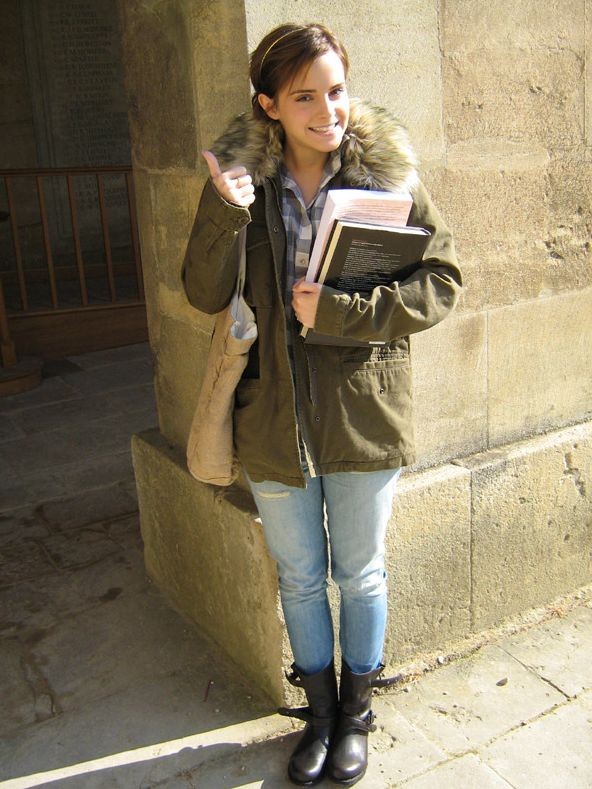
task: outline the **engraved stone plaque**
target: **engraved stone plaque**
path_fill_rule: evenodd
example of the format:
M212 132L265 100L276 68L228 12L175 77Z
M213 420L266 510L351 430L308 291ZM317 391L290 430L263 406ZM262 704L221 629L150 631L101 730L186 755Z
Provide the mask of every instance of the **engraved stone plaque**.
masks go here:
M24 34L33 107L39 167L64 167L129 165L131 160L127 113L127 99L124 91L117 6L116 0L25 0L22 5ZM74 191L85 256L102 248L96 178L92 176L75 176ZM127 196L124 175L105 176L105 195L111 239L114 245L129 244L129 225L127 211ZM70 211L65 179L46 178L45 192L53 227L57 228L56 253L67 249L72 237Z

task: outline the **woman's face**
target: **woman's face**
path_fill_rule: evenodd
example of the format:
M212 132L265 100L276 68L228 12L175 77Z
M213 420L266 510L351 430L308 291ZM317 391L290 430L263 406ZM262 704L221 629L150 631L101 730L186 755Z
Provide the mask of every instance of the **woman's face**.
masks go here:
M285 149L298 162L305 164L318 160L325 161L329 153L340 146L349 118L349 104L343 64L337 53L330 49L296 74L294 80L279 90L275 100L260 94L259 99L261 106L271 118L280 122L284 130L286 138Z

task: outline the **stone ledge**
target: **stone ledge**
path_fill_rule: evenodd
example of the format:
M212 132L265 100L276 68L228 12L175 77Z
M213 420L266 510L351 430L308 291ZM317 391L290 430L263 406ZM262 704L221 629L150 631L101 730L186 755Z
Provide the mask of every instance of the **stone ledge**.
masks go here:
M471 473L471 627L475 631L494 625L504 618L539 605L592 581L592 421L456 461Z
M235 489L229 492L197 482L187 473L183 454L164 439L156 429L132 437L132 453L137 486L147 572L175 608L192 620L226 651L254 682L265 689L276 700L283 699L282 652L284 638L274 564L267 552L260 524L255 521L250 495Z
M386 664L399 664L427 651L442 649L592 581L592 461L592 422L463 458L442 466L405 475L400 482L387 541L387 570L390 576L389 613L384 655ZM221 490L195 482L186 471L183 454L153 429L132 439L147 571L170 601L226 650L245 672L278 702L290 698L281 670L291 659L279 603L276 575L250 495L237 486ZM338 596L333 586L330 597L335 616L338 611Z

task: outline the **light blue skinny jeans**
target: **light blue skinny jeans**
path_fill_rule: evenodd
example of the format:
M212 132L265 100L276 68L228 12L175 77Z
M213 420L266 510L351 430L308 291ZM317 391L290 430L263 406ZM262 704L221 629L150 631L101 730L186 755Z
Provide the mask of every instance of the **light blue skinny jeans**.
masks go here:
M261 519L268 547L278 566L279 586L285 620L296 665L304 674L314 674L328 666L334 656L334 632L327 594L327 582L330 556L332 578L340 590L340 644L343 657L352 671L358 674L376 669L381 664L387 613L387 592L384 547L386 531L400 469L382 471L335 473L313 478L306 472L306 489L298 488L272 481L249 482Z

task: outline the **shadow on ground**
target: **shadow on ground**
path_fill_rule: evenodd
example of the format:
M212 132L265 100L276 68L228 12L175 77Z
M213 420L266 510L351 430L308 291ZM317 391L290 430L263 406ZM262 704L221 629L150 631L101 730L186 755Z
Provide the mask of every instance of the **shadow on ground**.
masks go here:
M257 733L256 720L261 719L261 737L268 735L264 720L274 711L269 700L247 685L236 668L217 647L171 609L146 576L129 445L131 434L156 424L150 354L146 344L72 358L51 366L39 390L0 400L0 671L4 684L0 734L0 780L46 772L98 759L121 758L123 766L103 764L100 770L62 778L51 785L78 786L151 786L200 765L204 757L216 760L234 752ZM251 722L248 735L239 728L244 721ZM207 732L218 732L208 744Z

